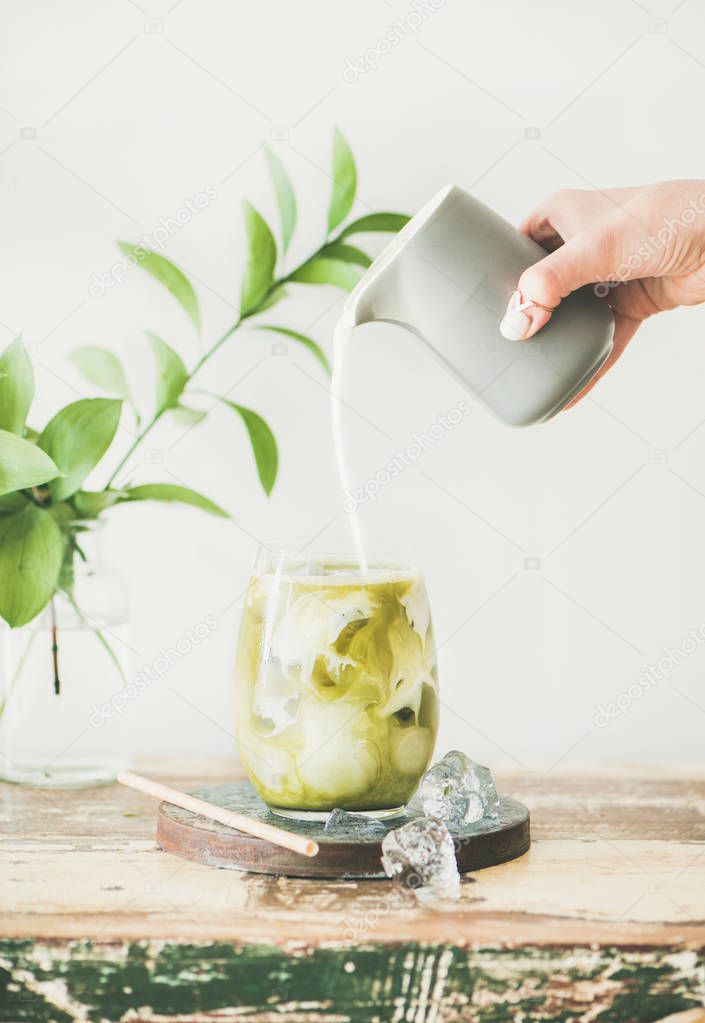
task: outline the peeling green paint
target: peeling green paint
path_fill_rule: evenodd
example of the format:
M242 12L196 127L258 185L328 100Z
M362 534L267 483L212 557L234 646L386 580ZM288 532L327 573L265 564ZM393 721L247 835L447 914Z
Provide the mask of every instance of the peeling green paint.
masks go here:
M0 1023L66 1023L78 1019L90 1023L181 1018L193 1023L243 1021L248 1023L295 1014L296 1020L370 1023L412 1019L417 1023L458 1023L464 1019L482 1023L545 1023L646 1023L705 1003L705 965L702 952L657 948L623 950L616 948L467 948L444 945L370 945L305 948L211 943L200 945L165 942L115 943L17 941L0 941Z
M638 968L632 963L611 975L611 980L624 982L625 989L616 995L609 1009L595 1018L597 1023L631 1023L637 1019L640 1023L650 1023L654 1020L659 1020L675 1013L702 1006L703 1002L702 988L700 999L694 1002L689 993L678 989L674 984L673 971L667 966L656 966L642 965ZM700 968L702 973L702 962Z

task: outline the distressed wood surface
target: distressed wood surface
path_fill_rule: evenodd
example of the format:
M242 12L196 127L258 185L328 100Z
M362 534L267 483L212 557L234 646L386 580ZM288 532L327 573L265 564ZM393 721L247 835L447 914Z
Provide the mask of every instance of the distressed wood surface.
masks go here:
M608 946L602 949L518 950L495 948L467 951L451 945L362 946L352 951L342 948L295 949L286 958L280 950L259 946L234 947L217 943L196 946L158 943L100 946L83 943L61 947L26 942L23 947L0 942L0 986L3 963L9 978L0 1005L2 1023L167 1023L273 1023L284 1020L296 1023L564 1023L648 1023L678 1014L673 1023L703 1023L703 965L695 952L624 950Z
M204 786L191 793L207 802L258 821L276 824L315 841L319 847L319 853L312 859L251 835L245 834L167 802L161 802L157 812L157 842L160 848L177 856L214 867L245 869L257 873L309 878L375 879L385 877L381 859L383 835L424 815L420 799L417 794L401 814L386 821L360 822L328 832L323 822L282 820L271 813L247 780ZM452 829L458 868L462 873L508 861L525 853L529 847L529 817L527 808L516 800L502 796L499 817Z
M465 877L460 902L420 907L385 881L326 881L268 877L216 869L174 858L155 846L156 802L120 786L60 793L2 785L2 883L0 887L0 935L9 938L116 940L230 941L269 945L431 942L462 946L545 946L585 944L702 949L705 945L705 770L691 767L513 774L497 772L502 791L523 801L531 808L533 847L524 857ZM144 764L142 769L181 788L239 776L236 765L215 762L182 766Z
M176 859L155 846L156 802L120 787L64 793L29 791L1 785L2 815L0 906L0 1023L338 1023L656 1023L705 1023L705 776L701 767L513 774L498 772L501 789L531 807L533 847L523 858L466 877L460 902L421 907L387 881L327 881L259 876ZM235 765L213 762L191 766L143 765L143 771L183 788L239 776Z

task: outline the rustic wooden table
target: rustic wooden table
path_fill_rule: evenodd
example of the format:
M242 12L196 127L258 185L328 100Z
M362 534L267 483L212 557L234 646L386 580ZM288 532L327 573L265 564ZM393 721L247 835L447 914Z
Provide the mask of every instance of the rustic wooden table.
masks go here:
M498 775L501 789L530 805L534 846L524 858L465 877L460 903L421 907L384 882L322 881L258 876L181 861L155 848L155 802L120 787L60 793L1 786L3 830L0 944L0 1021L70 1021L292 1021L444 1023L448 1021L651 1021L675 1015L679 1021L705 1020L705 768L669 767ZM216 761L177 767L161 762L140 768L180 788L237 776L235 766Z

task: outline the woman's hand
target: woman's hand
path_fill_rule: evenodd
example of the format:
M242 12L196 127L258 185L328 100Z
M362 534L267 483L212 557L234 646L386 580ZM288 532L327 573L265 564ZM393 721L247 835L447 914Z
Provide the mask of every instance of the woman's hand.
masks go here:
M587 392L621 355L642 321L651 315L681 305L694 305L705 301L705 180L665 182L648 186L601 191L567 190L558 192L536 208L519 228L551 253L523 272L500 327L503 336L513 339L531 339L549 320L555 307L571 292L587 283L595 285L596 294L605 299L615 312L614 351L583 394Z

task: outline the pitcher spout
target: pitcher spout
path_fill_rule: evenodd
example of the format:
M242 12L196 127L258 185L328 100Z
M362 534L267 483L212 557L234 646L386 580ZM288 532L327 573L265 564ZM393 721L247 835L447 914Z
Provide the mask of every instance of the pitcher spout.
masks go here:
M352 327L373 321L405 322L409 311L407 290L404 286L405 268L413 251L417 234L442 210L446 210L464 195L463 190L452 184L441 189L405 226L389 243L366 271L344 304L343 316L348 326Z

